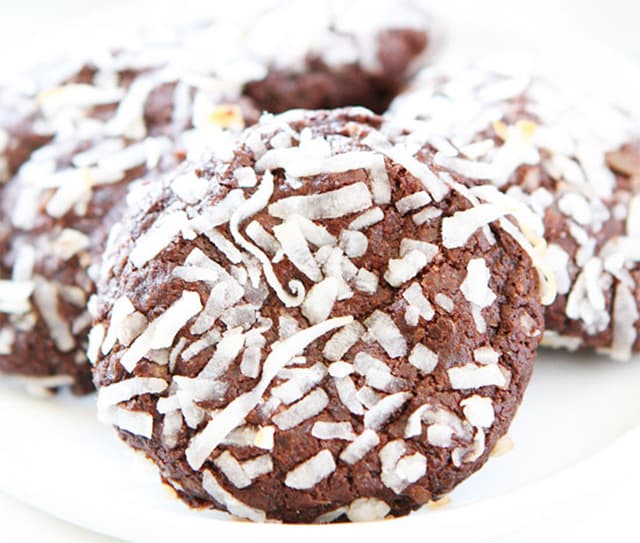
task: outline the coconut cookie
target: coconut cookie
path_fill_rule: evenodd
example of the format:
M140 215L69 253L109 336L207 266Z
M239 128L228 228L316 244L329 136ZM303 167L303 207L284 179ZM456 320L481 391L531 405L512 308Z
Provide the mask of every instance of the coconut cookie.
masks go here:
M261 109L272 112L281 112L295 108L317 109L360 105L382 113L419 65L425 63L427 55L433 51L437 39L436 28L429 13L419 3L405 0L393 3L383 0L357 0L349 3L328 0L309 3L283 2L258 18L252 18L243 34L242 46L248 50L252 58L259 59L268 68L263 77L245 83L244 91Z
M328 522L339 519L364 520L403 515L444 494L481 467L514 416L530 376L535 351L542 334L541 279L532 262L535 249L507 216L512 210L501 203L488 209L450 177L442 176L382 135L381 119L361 108L324 112L297 111L270 118L245 132L231 155L186 168L162 189L157 183L136 198L126 218L112 233L98 284L97 320L90 334L89 354L94 361L100 418L117 426L121 438L156 462L163 477L189 505L215 508L253 521Z
M554 89L540 80L526 75L477 68L458 71L445 67L425 71L412 88L396 99L388 115L413 128L406 137L416 149L424 145L438 167L492 185L520 202L543 220L549 266L553 269L559 297L546 310L545 345L573 349L590 347L624 361L640 349L640 149L637 143L639 134L637 121L616 107L582 98L576 93ZM482 199L492 187L481 186L470 190Z

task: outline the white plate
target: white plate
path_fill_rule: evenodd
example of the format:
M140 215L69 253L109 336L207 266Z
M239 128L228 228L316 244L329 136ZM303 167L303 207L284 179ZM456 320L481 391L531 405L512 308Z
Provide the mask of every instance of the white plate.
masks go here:
M133 542L209 541L220 536L272 538L287 542L324 534L347 538L351 534L374 541L420 530L431 538L446 536L448 542L481 540L519 527L531 514L544 515L567 502L594 499L600 490L632 477L640 483L639 463L624 461L640 457L640 360L624 365L591 355L579 355L542 351L529 390L510 433L516 447L509 454L495 459L451 495L452 504L437 510L426 509L401 520L365 525L339 525L323 527L260 525L230 522L215 512L195 512L186 508L160 483L153 467L118 441L111 430L95 422L92 397L81 399L63 397L47 400L34 399L5 384L0 385L0 426L4 438L0 451L0 490L49 513L86 528ZM540 31L539 21L529 14L529 27L539 32L517 33L518 11L503 12L504 2L451 0L438 9L452 36L443 50L450 57L480 58L488 53L523 52L533 68L553 76L568 78L596 93L612 96L633 108L635 90L640 89L640 68L617 55L548 24Z

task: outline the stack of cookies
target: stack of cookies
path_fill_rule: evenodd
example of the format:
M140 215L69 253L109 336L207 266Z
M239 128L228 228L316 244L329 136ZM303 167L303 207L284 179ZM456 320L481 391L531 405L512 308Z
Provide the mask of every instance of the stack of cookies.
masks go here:
M593 349L624 361L640 350L640 142L637 121L616 107L562 92L535 76L476 66L426 65L436 42L430 15L408 1L339 4L285 2L248 21L204 20L138 50L117 49L76 64L41 71L29 91L6 88L0 92L0 369L34 392L97 392L98 417L157 465L163 480L190 506L214 508L254 521L310 522L357 521L404 515L444 495L481 467L506 433L525 392L539 345L571 349Z

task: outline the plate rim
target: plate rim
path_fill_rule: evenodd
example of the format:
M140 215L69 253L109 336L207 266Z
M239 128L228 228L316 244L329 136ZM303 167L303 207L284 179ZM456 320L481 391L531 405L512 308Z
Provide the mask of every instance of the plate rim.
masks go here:
M347 530L358 530L358 536L379 540L393 536L406 525L416 528L421 521L428 525L431 538L441 534L451 539L450 529L452 522L462 516L464 521L456 526L460 529L457 539L468 541L478 535L476 524L499 515L501 523L492 535L504 534L521 525L521 514L510 514L522 509L536 508L537 515L549 515L559 504L571 501L588 501L608 484L613 484L632 477L640 478L640 466L635 467L618 461L621 456L640 455L640 426L635 426L607 445L576 463L540 480L487 499L432 511L421 517L414 515L388 521L372 523L327 525L324 529L328 534L348 534ZM255 524L244 522L232 522L203 515L189 517L190 527L184 527L185 512L165 512L169 524L180 530L171 534L170 539L180 536L191 541L205 541L203 534L210 534L213 529L223 531L232 530L236 536L265 536L276 535L281 542L299 541L301 536L308 536L310 530L317 534L316 525ZM34 493L22 491L19 484L2 484L2 492L45 513L93 532L137 543L149 540L149 531L142 533L139 525L146 525L129 510L127 527L135 526L135 532L122 533L110 514L99 513L80 519L63 506L66 500L54 502L39 499ZM595 63L606 62L640 83L640 64L615 48L601 44L595 48L581 32L571 31L580 53L596 59ZM606 476L594 477L601 466L606 466ZM436 16L443 18L436 8Z

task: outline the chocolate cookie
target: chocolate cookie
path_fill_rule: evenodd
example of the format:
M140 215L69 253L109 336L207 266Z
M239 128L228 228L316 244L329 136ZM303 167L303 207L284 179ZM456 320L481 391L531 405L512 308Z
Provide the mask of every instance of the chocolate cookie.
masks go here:
M352 10L320 3L311 10L305 9L292 18L293 3L285 2L280 8L234 23L241 30L230 35L228 21L218 19L178 29L159 43L148 43L140 49L126 49L105 53L75 67L71 64L58 71L55 87L41 89L28 114L18 117L25 137L13 139L17 151L7 154L5 171L10 175L32 154L9 184L2 199L4 213L0 215L0 246L3 250L0 275L0 372L39 378L28 382L50 388L71 384L76 393L91 390L85 351L89 319L87 304L94 289L91 268L97 269L109 228L119 218L119 203L124 199L129 182L142 176L155 178L188 155L196 157L226 138L225 132L257 121L260 109L274 110L310 105L326 107L349 103L383 104L403 82L426 49L428 20L424 13L403 2L391 11L387 3L377 17L358 23ZM270 39L266 48L259 37L294 23L302 25L305 39L296 41L296 48ZM38 133L48 145L31 154L37 145L25 135ZM316 8L325 15L305 27Z
M410 90L396 99L389 113L401 125L410 124L413 130L406 137L417 147L426 146L428 155L436 151L433 162L446 169L492 185L516 199L543 220L549 266L554 270L559 297L546 310L546 328L543 343L550 347L592 348L624 361L640 348L640 147L637 143L640 133L638 121L620 109L566 90L555 89L538 78L477 68L459 70L443 67L425 71ZM488 188L479 187L471 191L482 199Z
M339 519L366 520L403 515L444 494L483 465L497 440L505 434L525 391L542 331L542 278L533 265L534 249L507 215L513 211L507 200L488 208L478 202L459 181L443 176L382 135L382 119L360 108L324 112L296 111L270 118L244 132L230 156L220 152L210 161L187 167L169 183L150 185L133 200L128 215L112 233L98 284L97 320L90 334L89 354L94 361L100 418L116 426L122 439L157 463L164 480L191 506L212 507L253 521L327 522Z
M284 2L260 18L253 19L246 33L248 42L244 45L270 68L265 78L245 83L244 91L261 109L276 113L296 108L317 109L347 106L364 106L382 114L420 63L424 64L425 55L431 52L435 36L430 15L416 2L406 0L393 3L382 0L358 0L350 2L323 1L308 3Z

